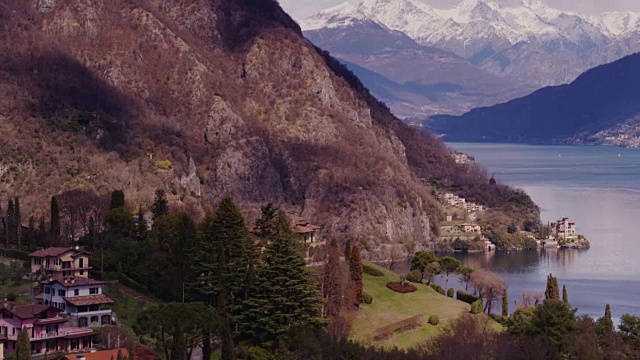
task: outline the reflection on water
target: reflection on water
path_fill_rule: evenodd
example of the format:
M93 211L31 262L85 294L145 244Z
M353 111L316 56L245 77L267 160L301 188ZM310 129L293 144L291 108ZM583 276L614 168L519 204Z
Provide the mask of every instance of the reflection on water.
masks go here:
M454 255L468 266L488 268L500 274L508 282L510 299L518 299L524 291L544 292L547 274L552 273L558 277L560 285L566 284L571 304L579 309L579 313L602 317L605 305L610 302L614 318L626 312L640 315L640 263L637 259L640 249L638 216L640 212L640 150L608 147L550 146L533 146L498 144L450 144L454 149L473 155L475 159L489 168L499 181L524 189L541 208L542 221L548 222L567 215L577 222L578 232L586 236L591 242L591 249L581 250L549 249L530 251L460 254ZM460 288L459 283L450 279L448 284ZM439 284L444 285L444 279L438 279Z

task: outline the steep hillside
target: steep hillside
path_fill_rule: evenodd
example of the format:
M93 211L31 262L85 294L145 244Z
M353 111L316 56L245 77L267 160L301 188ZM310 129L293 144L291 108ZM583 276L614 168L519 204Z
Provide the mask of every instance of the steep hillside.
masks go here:
M50 196L78 188L91 189L104 196L114 189L124 189L128 204L149 204L157 187L168 190L172 207L201 215L227 193L233 196L252 217L265 202L274 202L323 226L323 236L356 240L365 246L368 258L387 259L392 251L405 254L427 246L440 215L431 190L420 178L435 184L481 189L483 195L495 193L482 172L455 165L447 149L430 135L409 129L372 98L354 76L326 54L319 51L301 36L300 28L271 0L37 0L3 0L0 6L0 148L3 197L20 196L24 215L46 213ZM537 209L526 196L512 191L528 201L516 205L504 203L495 207L517 206L515 217L537 216Z
M429 128L445 135L448 140L463 141L518 142L531 143L603 143L606 137L625 137L629 135L635 140L638 127L636 118L640 113L640 91L637 86L640 79L640 54L634 54L612 63L598 67L587 72L568 85L541 89L528 96L495 106L473 110L459 117L441 116L433 117L428 123Z

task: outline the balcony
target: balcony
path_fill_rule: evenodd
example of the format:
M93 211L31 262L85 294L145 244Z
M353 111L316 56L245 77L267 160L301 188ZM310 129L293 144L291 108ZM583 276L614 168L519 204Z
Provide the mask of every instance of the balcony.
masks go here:
M52 271L57 272L66 271L87 270L93 269L91 268L93 267L87 265L85 266L76 266L64 267L61 265L43 265L42 268L43 269L47 271Z

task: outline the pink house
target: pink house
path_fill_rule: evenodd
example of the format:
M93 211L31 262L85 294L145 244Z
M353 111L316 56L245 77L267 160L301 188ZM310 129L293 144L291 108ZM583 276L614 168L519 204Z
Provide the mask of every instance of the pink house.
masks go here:
M94 334L93 330L86 328L65 327L67 320L58 315L60 310L47 305L11 302L2 302L0 306L0 340L4 344L5 356L11 354L15 351L19 332L23 329L27 329L29 334L32 354L42 354L49 352L61 351L65 352L85 350L92 348Z

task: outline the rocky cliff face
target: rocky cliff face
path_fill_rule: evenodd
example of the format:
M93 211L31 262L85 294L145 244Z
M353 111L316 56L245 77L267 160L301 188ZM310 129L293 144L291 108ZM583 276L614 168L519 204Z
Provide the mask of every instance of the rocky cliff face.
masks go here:
M201 216L226 194L233 195L252 218L269 201L322 225L324 237L362 242L370 259L386 259L428 247L434 223L441 216L429 188L419 178L435 178L447 182L458 169L441 143L407 128L366 92L360 83L328 56L320 52L301 36L300 29L273 1L173 0L6 0L0 5L0 90L4 95L0 100L0 155L2 159L2 195L21 196L23 212L41 213L47 210L49 196L79 187L106 194L115 189L124 189L129 205L149 204L157 187L169 191L172 207Z

